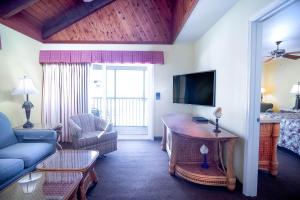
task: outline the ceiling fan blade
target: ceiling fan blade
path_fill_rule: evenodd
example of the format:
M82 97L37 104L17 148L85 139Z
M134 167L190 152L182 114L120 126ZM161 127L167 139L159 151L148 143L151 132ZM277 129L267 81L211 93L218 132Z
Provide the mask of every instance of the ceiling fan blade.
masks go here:
M296 51L294 52L287 52L287 54L300 54L300 51Z
M264 63L270 62L270 61L274 59L274 57L270 57L272 58L269 58L265 60L264 59Z
M290 59L296 60L300 58L300 56L292 55L288 53L287 53L282 56L282 57Z

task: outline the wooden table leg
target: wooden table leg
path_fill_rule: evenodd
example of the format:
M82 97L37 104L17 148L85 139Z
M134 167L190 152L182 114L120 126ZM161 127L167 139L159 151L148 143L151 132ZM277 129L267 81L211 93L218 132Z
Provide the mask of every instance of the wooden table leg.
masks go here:
M164 151L166 151L166 140L167 134L166 136L167 132L167 129L165 125L163 127L163 135L161 143L161 149Z
M97 175L94 169L94 166L92 166L84 175L84 176L80 184L79 191L79 195L81 200L85 200L87 199L86 196L87 191L92 184L96 184L98 181Z
M236 141L236 139L231 139L226 142L226 153L227 159L226 157L227 177L228 181L227 182L227 188L231 191L233 191L235 189L236 185L236 178L234 173L233 162L234 149L234 145Z
M169 163L169 174L173 176L174 174L175 176L175 170L177 159L177 153L178 149L177 148L178 140L180 140L179 136L177 134L173 134L171 140L172 140L171 144L172 143L171 153Z
M94 168L92 168L91 173L90 171L92 179L94 183L97 183L98 182L98 178Z

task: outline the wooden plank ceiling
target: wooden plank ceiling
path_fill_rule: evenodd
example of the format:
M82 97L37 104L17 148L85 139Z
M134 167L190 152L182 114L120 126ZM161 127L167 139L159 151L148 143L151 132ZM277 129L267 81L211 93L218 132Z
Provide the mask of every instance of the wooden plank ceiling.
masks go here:
M0 23L12 28L26 35L44 43L123 43L146 44L172 44L181 30L184 24L198 1L199 0L95 0L89 3L84 3L83 0L0 0Z

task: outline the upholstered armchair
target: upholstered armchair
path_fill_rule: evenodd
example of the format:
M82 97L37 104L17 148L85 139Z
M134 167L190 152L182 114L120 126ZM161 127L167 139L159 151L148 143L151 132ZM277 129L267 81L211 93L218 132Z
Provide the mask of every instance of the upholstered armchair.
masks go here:
M70 133L72 137L73 148L78 149L95 150L99 151L99 155L103 155L117 150L117 131L113 129L112 124L106 121L91 114L82 114L70 117L68 124Z

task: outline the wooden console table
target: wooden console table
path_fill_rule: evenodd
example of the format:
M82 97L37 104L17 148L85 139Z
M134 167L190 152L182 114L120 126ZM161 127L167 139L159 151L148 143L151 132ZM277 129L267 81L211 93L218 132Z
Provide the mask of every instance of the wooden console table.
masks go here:
M268 118L267 116L261 116L260 121L260 132L259 153L259 169L262 170L270 172L270 173L275 176L278 174L278 170L277 149L277 144L280 131L280 120Z
M170 159L169 164L169 173L172 175L176 175L194 183L208 185L221 186L225 186L231 191L235 189L236 183L236 179L233 166L233 155L234 145L238 137L227 131L221 129L221 133L217 134L212 131L216 127L210 123L205 124L197 123L192 121L192 115L184 114L170 114L163 117L162 119L164 126L164 132L161 146L163 150L167 151ZM204 158L200 153L200 147L204 144L209 148L209 152L207 156L207 160L209 165L208 169L200 168ZM223 158L223 151L226 151L226 168L224 165Z

